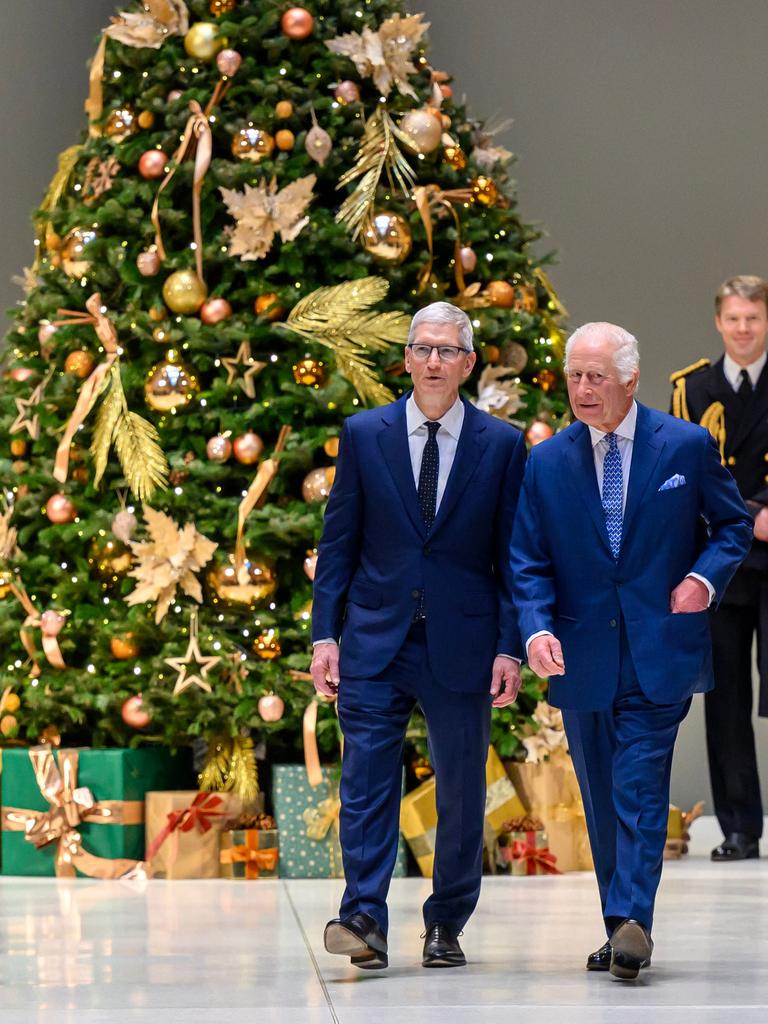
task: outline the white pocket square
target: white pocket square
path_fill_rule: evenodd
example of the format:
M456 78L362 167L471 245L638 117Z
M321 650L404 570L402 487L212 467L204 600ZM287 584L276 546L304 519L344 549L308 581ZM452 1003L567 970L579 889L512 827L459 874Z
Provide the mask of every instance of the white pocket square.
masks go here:
M665 491L681 487L686 484L686 480L684 476L680 474L675 474L664 482L659 488L659 491Z

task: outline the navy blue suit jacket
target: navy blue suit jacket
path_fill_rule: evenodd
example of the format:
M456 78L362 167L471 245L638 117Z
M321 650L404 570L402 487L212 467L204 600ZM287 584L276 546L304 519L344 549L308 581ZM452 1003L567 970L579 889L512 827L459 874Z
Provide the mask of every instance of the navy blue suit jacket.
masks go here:
M717 447L706 430L638 404L638 411L619 561L611 554L597 481L589 429L580 421L534 448L529 459L511 546L514 589L523 641L540 630L550 631L562 642L566 674L550 679L550 700L554 705L575 710L602 710L612 705L619 675L619 622L622 618L640 686L650 701L661 704L680 702L713 686L708 612L672 615L669 595L688 573L696 572L710 581L719 600L738 565L750 549L753 525L730 473L722 467ZM676 474L685 478L683 486L659 489ZM706 537L698 527L702 516L707 525Z
M335 479L327 506L315 574L312 622L313 639L340 638L340 674L360 678L374 676L388 665L400 649L413 620L419 590L425 590L427 649L433 674L446 688L463 693L488 690L493 659L498 652L523 657L512 599L508 551L512 526L527 453L520 431L464 402L464 422L446 488L431 530L425 530L415 486L408 443L404 397L389 406L362 412L344 422Z

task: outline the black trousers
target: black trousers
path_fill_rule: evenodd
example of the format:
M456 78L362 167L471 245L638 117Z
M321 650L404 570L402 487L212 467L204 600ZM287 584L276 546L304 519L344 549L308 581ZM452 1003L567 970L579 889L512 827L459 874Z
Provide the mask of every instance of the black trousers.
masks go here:
M718 608L710 612L710 621L713 649L715 688L705 695L706 734L711 784L716 815L724 835L737 831L759 839L763 829L763 811L752 721L753 707L752 648L756 633L758 638L758 659L762 662L768 652L761 650L761 618L768 604L764 591L768 586L765 574L754 569L739 569Z

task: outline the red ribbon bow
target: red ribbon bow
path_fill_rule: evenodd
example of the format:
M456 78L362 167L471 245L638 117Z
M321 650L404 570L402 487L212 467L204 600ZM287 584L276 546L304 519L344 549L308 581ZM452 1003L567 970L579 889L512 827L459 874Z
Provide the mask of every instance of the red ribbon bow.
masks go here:
M179 811L170 811L167 816L167 823L156 836L146 851L145 859L150 862L169 835L178 831L183 832L189 832L196 828L202 833L209 831L213 826L212 818L225 816L225 810L219 809L224 803L223 797L215 794L203 792L197 794L189 806Z
M556 867L556 856L546 849L539 849L527 842L515 840L510 847L504 848L505 852L510 851L507 855L507 859L514 861L525 861L528 875L537 874L537 865L542 867L545 874L559 874L563 873Z

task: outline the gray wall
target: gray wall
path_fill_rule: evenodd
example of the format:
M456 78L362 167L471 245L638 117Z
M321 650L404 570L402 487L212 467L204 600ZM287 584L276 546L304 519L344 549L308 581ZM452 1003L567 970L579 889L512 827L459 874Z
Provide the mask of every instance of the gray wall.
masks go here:
M642 398L663 408L668 400L667 374L703 355L717 354L719 339L711 325L711 296L721 279L735 272L768 273L764 239L768 211L765 52L768 35L768 7L763 0L740 0L737 5L711 0L542 0L532 4L507 0L413 0L413 10L426 10L431 29L433 63L454 73L457 92L466 92L475 113L515 119L501 140L519 155L517 173L522 212L549 229L543 248L558 248L560 263L552 275L575 324L590 319L613 319L637 333L643 350ZM20 296L8 280L32 259L30 214L51 177L58 152L77 139L87 87L85 63L93 51L95 33L117 6L109 0L28 0L5 19L0 51L2 157L0 165L4 244L0 249L0 296L4 309ZM675 764L673 797L683 805L709 795L699 702L684 726ZM768 729L761 723L760 746L768 750Z

